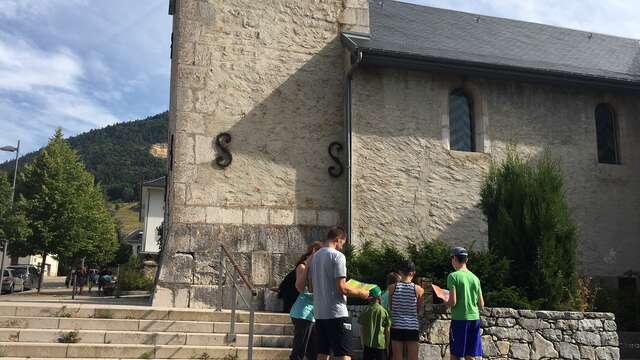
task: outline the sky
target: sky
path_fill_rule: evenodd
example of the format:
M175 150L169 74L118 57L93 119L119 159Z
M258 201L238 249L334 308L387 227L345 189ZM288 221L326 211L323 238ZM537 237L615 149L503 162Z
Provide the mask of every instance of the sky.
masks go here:
M171 17L167 13L169 0L0 0L0 146L14 144L20 138L24 152L36 150L45 145L57 127L61 127L66 136L70 136L118 122L139 119L167 110L169 98ZM640 39L640 0L404 0L412 3L535 22ZM0 162L12 158L12 154L0 151Z

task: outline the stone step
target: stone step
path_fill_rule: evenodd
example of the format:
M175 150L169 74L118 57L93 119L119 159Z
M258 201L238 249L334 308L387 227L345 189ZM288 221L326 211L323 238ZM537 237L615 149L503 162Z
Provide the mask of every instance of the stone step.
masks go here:
M151 332L127 331L82 330L77 330L77 343L94 344L132 344L155 345L179 345L202 346L222 346L229 345L248 346L248 334L237 334L235 343L228 340L227 334L188 333L180 332ZM70 334L72 330L48 329L12 329L0 328L0 341L9 342L52 343L60 343L61 338ZM289 335L254 335L254 347L291 348L293 336Z
M14 302L0 302L0 315L5 316L30 317L56 317L79 318L117 319L140 320L165 320L186 321L229 322L231 318L230 310L217 311L209 309L167 308L143 306L102 305L96 304L75 304L71 303L61 304ZM255 312L256 323L283 324L290 324L289 314L278 313ZM238 311L235 318L240 322L249 322L249 313L245 311Z
M112 344L65 344L0 342L0 357L37 358L121 358L154 359L247 359L247 347L218 346L190 346L168 345L134 345ZM288 358L290 349L258 347L254 348L253 355L254 360L283 360Z
M229 332L230 322L179 321L165 320L144 320L112 319L80 318L54 317L32 317L0 316L0 328L41 329L87 330L133 331L154 332L213 333L220 333L225 334ZM277 324L255 323L255 334L276 335L293 335L293 324ZM236 323L236 334L248 334L249 323Z

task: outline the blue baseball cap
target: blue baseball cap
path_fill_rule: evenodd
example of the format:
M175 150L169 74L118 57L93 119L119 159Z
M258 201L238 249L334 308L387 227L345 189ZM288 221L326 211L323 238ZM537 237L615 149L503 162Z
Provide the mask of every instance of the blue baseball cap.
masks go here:
M468 252L465 248L461 247L454 247L452 251L452 256L468 256Z

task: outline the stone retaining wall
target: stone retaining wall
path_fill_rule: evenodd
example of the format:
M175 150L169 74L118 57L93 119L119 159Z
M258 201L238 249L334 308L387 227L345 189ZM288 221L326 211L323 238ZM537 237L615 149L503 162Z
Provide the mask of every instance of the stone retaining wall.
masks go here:
M613 313L589 313L521 310L501 308L486 308L481 316L483 348L486 359L596 359L600 360L619 359L619 342ZM427 305L423 322L423 331L421 336L420 359L449 359L449 336L450 316L441 305Z

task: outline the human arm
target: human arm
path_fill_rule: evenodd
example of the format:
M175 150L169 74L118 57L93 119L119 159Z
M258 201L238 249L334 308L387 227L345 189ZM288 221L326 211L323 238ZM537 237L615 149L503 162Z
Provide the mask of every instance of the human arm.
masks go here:
M307 276L308 270L307 272L307 267L303 262L296 267L296 280L295 285L296 289L300 294L304 291L307 281Z
M388 295L387 299L388 303L388 312L391 313L392 311L392 301L393 295L395 288L395 284L391 284L393 285L389 285L387 291Z
M421 315L424 311L424 290L421 286L417 285L416 286L417 306L417 314Z
M450 274L447 278L447 288L449 291L449 298L447 302L445 302L447 308L454 308L457 302L456 293L456 279L453 274Z
M347 285L346 280L347 275L346 264L346 258L341 254L335 258L334 269L334 276L336 280L336 288L338 293L345 296L350 297L356 297L366 299L369 297L369 292L365 290L361 289L352 288Z
M339 294L344 295L348 297L356 297L366 299L369 297L369 292L365 290L357 289L349 287L346 283L346 277L341 277L336 279L337 290Z
M449 299L446 303L447 308L451 308L455 307L456 303L457 303L456 294L455 288L451 288L453 289L449 290Z
M481 311L483 309L485 305L483 297L482 291L480 291L478 299L478 306Z

